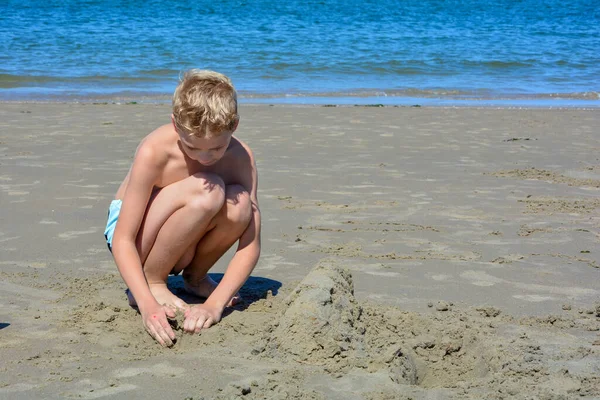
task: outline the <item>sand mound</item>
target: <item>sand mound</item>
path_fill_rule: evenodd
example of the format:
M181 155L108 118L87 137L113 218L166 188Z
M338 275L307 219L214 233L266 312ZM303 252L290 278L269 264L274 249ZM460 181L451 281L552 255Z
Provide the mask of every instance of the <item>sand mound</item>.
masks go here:
M269 354L285 358L289 357L298 362L326 366L335 370L349 366L348 359L361 359L365 357L363 339L365 329L360 319L362 310L353 295L353 286L351 274L337 266L323 262L315 267L287 298L284 302L284 311L272 328L266 346Z
M386 373L394 383L416 385L425 377L425 365L419 359L414 349L421 347L431 348L436 345L430 336L403 343L398 342L399 333L389 326L397 327L401 316L397 316L395 321L385 320L389 316L369 307L363 308L354 297L352 275L333 261L322 260L298 285L283 303L283 310L276 321L267 332L264 345L259 348L258 352L263 352L264 356L277 358L302 364L322 367L325 372L339 375L354 369L374 373ZM447 341L443 343L447 353L451 353L461 348L461 344L451 343ZM412 326L419 325L416 321L406 321Z

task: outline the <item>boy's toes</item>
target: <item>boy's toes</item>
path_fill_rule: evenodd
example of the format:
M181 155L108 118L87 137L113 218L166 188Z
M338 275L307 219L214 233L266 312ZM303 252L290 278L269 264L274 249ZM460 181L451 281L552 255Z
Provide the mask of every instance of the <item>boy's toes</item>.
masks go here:
M179 310L184 311L188 309L189 305L182 300L178 298L172 298L174 299L169 299L171 300L167 302L163 302L162 305L174 311L174 312L181 311Z
M242 298L238 293L231 299L228 305L229 307L234 306L242 302L243 299Z
M185 310L189 309L190 306L185 302L183 300L177 299L179 300L174 301L174 306L176 309L185 311Z

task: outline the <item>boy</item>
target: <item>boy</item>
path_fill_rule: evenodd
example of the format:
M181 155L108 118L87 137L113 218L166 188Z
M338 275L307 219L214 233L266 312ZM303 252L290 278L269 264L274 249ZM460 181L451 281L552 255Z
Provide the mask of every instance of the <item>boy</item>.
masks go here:
M105 236L119 271L127 286L130 305L138 307L145 327L149 334L163 346L171 346L175 337L166 317L175 317L175 309L185 310L184 332L197 333L218 322L225 307L239 301L238 291L250 275L260 256L260 213L257 200L257 172L254 157L248 146L233 136L239 121L236 92L228 77L212 71L190 70L184 76L174 93L171 123L160 127L144 138L139 145L132 165L110 206ZM191 307L167 289L167 276L182 272L186 291L207 300ZM206 274L217 260L239 239L237 250L219 285Z

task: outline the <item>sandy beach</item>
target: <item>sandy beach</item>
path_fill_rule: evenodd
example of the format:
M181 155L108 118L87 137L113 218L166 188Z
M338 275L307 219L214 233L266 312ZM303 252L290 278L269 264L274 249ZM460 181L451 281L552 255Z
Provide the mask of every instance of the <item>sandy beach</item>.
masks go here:
M243 105L237 135L254 149L260 174L259 199L263 218L262 257L242 292L245 302L227 311L221 322L198 336L180 334L173 348L161 348L144 332L139 315L126 304L125 287L102 238L108 205L128 169L139 140L156 127L169 122L170 106L155 104L2 103L0 107L0 393L2 399L367 399L600 399L600 110L394 107L342 107ZM210 271L219 280L227 265L228 256ZM180 294L181 277L170 277L169 285Z

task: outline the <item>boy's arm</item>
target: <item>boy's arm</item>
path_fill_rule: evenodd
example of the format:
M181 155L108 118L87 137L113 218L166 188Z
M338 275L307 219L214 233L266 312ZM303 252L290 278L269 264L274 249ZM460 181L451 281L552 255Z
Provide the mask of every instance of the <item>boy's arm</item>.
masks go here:
M261 245L260 241L261 219L260 211L257 203L255 199L252 202L252 217L248 227L240 237L237 251L230 262L224 275L217 287L209 297L204 304L217 307L222 311L230 300L239 290L247 280L257 263L260 255Z
M150 146L142 144L138 150L130 173L129 180L114 235L112 249L117 267L122 277L135 299L143 319L144 326L153 337L161 344L171 345L175 336L166 318L166 312L173 314L157 303L149 288L144 275L140 258L136 245L136 238L142 222L154 185L160 172L160 165L157 161L155 152Z
M229 302L247 280L258 261L260 255L261 247L260 233L261 231L261 216L257 198L258 180L258 176L255 162L252 153L248 150L250 158L250 168L240 168L240 170L246 172L241 174L239 183L248 190L250 196L252 215L249 225L240 237L237 251L230 262L222 279L217 287L209 297L204 304L215 306L222 310Z
M239 179L241 185L248 190L250 196L252 215L249 225L240 237L237 250L229 264L223 277L218 285L205 302L186 311L186 320L183 328L188 332L199 332L202 328L207 328L220 320L222 312L226 306L247 280L258 261L260 255L261 245L260 235L261 229L261 216L257 198L258 179L256 167L253 156L248 150L250 157L249 162L252 168L239 168L246 171Z

